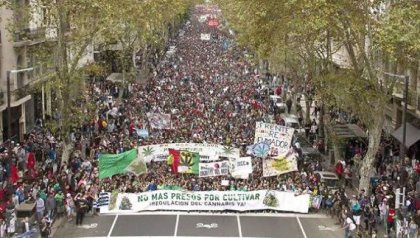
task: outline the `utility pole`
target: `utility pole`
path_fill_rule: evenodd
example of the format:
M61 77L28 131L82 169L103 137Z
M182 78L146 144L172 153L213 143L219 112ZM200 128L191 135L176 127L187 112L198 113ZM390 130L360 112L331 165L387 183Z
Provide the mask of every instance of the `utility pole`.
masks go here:
M409 80L409 76L406 76L404 77L405 81L404 100L404 107L402 115L403 131L403 136L402 140L403 142L400 148L401 159L403 160L405 158L406 150L406 132L407 128L406 123L407 118L406 117L408 102L408 90Z
M11 139L11 104L11 97L10 80L10 71L7 71L7 121L8 119L7 125L8 129L7 134L7 139Z
M407 114L408 98L409 77L408 75L401 75L385 72L381 72L384 74L389 76L398 78L402 80L403 78L404 82L404 97L403 95L404 107L402 113L402 125L403 129L402 142L400 145L400 159L404 159L405 158L406 150L406 134L407 130L406 125L407 121L406 114Z

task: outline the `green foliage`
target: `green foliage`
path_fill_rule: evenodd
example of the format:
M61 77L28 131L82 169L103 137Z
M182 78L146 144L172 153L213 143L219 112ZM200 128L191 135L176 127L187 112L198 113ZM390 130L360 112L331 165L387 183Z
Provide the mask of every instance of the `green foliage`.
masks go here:
M375 36L381 49L388 53L393 59L406 58L412 61L418 60L420 56L420 8L419 4L412 1L403 1L391 6L386 13L386 15L378 16L382 18L379 24L378 30L375 32Z
M260 58L269 60L273 68L293 77L296 85L302 85L311 81L315 83L318 95L322 100L324 104L344 109L356 116L367 126L370 132L376 132L369 134L369 149L364 163L364 168L369 168L379 147L380 131L384 122L383 117L385 108L389 101L395 80L385 80L380 83L376 64L387 58L400 62L418 62L420 45L420 21L419 4L414 1L404 0L391 2L383 0L362 1L358 0L286 0L269 1L257 0L241 0L229 1L219 0L218 2L226 16L231 28L236 31L241 44L253 50ZM339 50L346 52L350 63L345 69L335 70L332 60L333 53ZM364 186L367 179L363 177L360 186ZM303 75L307 76L307 80L302 81Z
M5 1L0 1L15 12L15 16L10 23L10 30L19 38L26 39L22 29L28 28L30 21L38 25L39 29L45 29L47 33L43 42L27 49L34 67L43 69L37 77L43 80L32 89L38 89L43 85L51 85L57 97L57 107L63 117L60 130L65 139L71 128L77 126L90 116L87 112L89 107L89 102L85 101L84 95L79 93L84 91L84 75L103 75L107 70L97 64L91 64L82 68L81 61L89 47L99 44L107 46L117 43L120 47L120 61L125 71L129 71L132 67L131 62L131 56L134 51L142 48L146 45L163 47L167 38L168 25L187 12L193 0L149 0L143 1L129 0L125 1L109 0L105 1L99 0L38 0L30 1L30 4L17 4L17 1Z

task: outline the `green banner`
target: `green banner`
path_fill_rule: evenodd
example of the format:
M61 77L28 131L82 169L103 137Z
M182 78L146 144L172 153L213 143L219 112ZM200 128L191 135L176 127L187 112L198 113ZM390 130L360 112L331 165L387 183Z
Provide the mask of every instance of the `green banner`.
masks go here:
M136 160L137 156L137 149L132 149L132 150L119 154L99 154L99 178L101 179L113 176L113 175L128 172L132 172L136 174L140 174L146 172L147 170L146 164L142 161Z

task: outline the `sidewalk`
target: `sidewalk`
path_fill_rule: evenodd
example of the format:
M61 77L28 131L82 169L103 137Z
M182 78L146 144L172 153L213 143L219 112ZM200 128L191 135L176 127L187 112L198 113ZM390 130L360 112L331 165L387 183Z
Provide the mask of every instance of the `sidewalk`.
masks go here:
M350 198L354 195L358 195L358 190L359 182L357 176L353 176L351 184L350 188L349 186L345 187L345 192L348 198ZM323 157L322 162L322 166L325 170L333 172L335 172L335 164L331 164L330 158L329 158L328 154L322 154ZM377 237L387 237L386 231L384 225L382 224L377 224L376 229L377 227L378 234L377 232ZM301 104L303 112L304 114L306 111L305 99L303 95L300 103ZM312 115L312 113L314 109L313 105L311 105L310 112L310 118L311 120L315 119L318 124L319 120ZM296 106L293 106L292 111L292 112L296 112L295 110ZM367 237L364 234L363 237ZM353 174L357 174L355 173L353 172Z
M62 216L58 218L53 222L51 229L51 232L50 237L54 237L54 236L58 229L60 229L64 224L67 220L65 217L66 216Z

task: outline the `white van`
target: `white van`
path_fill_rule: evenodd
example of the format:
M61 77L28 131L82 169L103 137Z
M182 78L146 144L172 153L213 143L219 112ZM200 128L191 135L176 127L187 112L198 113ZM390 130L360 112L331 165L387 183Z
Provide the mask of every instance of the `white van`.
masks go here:
M283 119L285 123L285 126L294 128L295 129L300 129L300 124L297 116L293 115L286 115L288 116L284 116Z
M337 175L333 172L321 171L315 171L314 174L316 174L320 177L320 181L324 183L329 189L330 191L334 192L338 190L339 186L339 179Z

